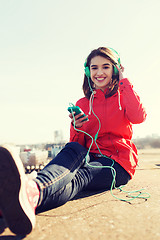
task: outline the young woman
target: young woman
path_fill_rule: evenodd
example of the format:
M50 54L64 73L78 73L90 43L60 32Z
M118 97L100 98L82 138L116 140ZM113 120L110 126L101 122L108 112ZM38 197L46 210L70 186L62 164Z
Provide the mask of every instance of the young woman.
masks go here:
M6 147L0 147L0 209L9 226L10 230L17 234L29 234L35 225L35 212L37 213L57 207L74 198L81 190L107 190L114 186L118 187L125 184L133 177L137 163L137 151L135 145L131 142L132 134L132 124L142 123L146 117L146 113L140 101L140 99L133 89L132 85L127 78L123 78L122 74L123 68L120 62L120 58L115 50L108 48L101 47L92 51L87 58L85 65L85 73L83 85L84 97L75 104L80 107L84 113L74 116L74 111L68 116L71 118L70 141L61 151L42 171L38 172L37 176L34 180L29 180L24 173L22 163L18 156L11 150Z

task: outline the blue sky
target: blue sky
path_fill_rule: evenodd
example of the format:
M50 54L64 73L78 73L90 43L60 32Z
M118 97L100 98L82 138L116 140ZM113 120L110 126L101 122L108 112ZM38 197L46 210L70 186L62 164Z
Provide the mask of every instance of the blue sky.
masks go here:
M142 124L134 126L134 137L142 137L154 134L160 135L159 121L160 113L159 115L160 96L159 92L160 84L159 59L160 53L160 49L159 45L160 41L160 17L159 13L160 5L160 0L136 0L132 1L126 0L118 1L98 0L100 1L86 0L61 0L57 1L53 0L4 0L0 2L0 75L1 87L0 102L1 108L0 143L8 142L19 143L19 144L26 143L53 142L54 138L54 131L58 130L62 133L65 140L69 139L69 130L70 120L68 116L67 108L70 102L75 103L79 98L83 97L82 87L83 77L83 66L85 59L91 50L100 46L108 46L114 48L119 52L122 63L125 68L125 76L129 78L140 97L146 108L148 115L146 122Z

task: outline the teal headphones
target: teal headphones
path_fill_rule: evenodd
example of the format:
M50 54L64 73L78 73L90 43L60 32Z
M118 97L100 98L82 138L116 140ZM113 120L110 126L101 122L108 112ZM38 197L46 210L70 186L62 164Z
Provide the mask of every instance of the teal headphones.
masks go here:
M87 65L87 60L84 64L85 69L84 69L86 77L90 78L90 70L88 66ZM120 65L121 63L119 54L117 53L118 52L113 49L114 48L109 48L108 46L108 50L109 49L117 55L118 59L118 63L116 64L120 69ZM117 75L119 71L118 70L114 64L113 68L114 70L114 74Z

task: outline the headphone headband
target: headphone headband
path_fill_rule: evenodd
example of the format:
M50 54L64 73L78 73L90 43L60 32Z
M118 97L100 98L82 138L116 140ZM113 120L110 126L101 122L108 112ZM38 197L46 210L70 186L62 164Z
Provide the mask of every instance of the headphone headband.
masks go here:
M121 63L120 56L117 51L110 47L107 48L110 49L114 54L115 52L116 57L117 55L118 63L117 63L119 66L119 68Z

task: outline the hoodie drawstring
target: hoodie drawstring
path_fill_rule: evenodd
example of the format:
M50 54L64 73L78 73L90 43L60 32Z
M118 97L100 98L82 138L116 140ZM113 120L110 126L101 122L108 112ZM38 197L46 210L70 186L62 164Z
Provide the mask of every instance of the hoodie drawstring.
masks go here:
M121 112L122 108L120 100L120 92L118 88L118 99L119 109Z
M92 92L92 93L89 100L89 111L88 115L91 115L92 107L92 103L94 96L94 92Z

